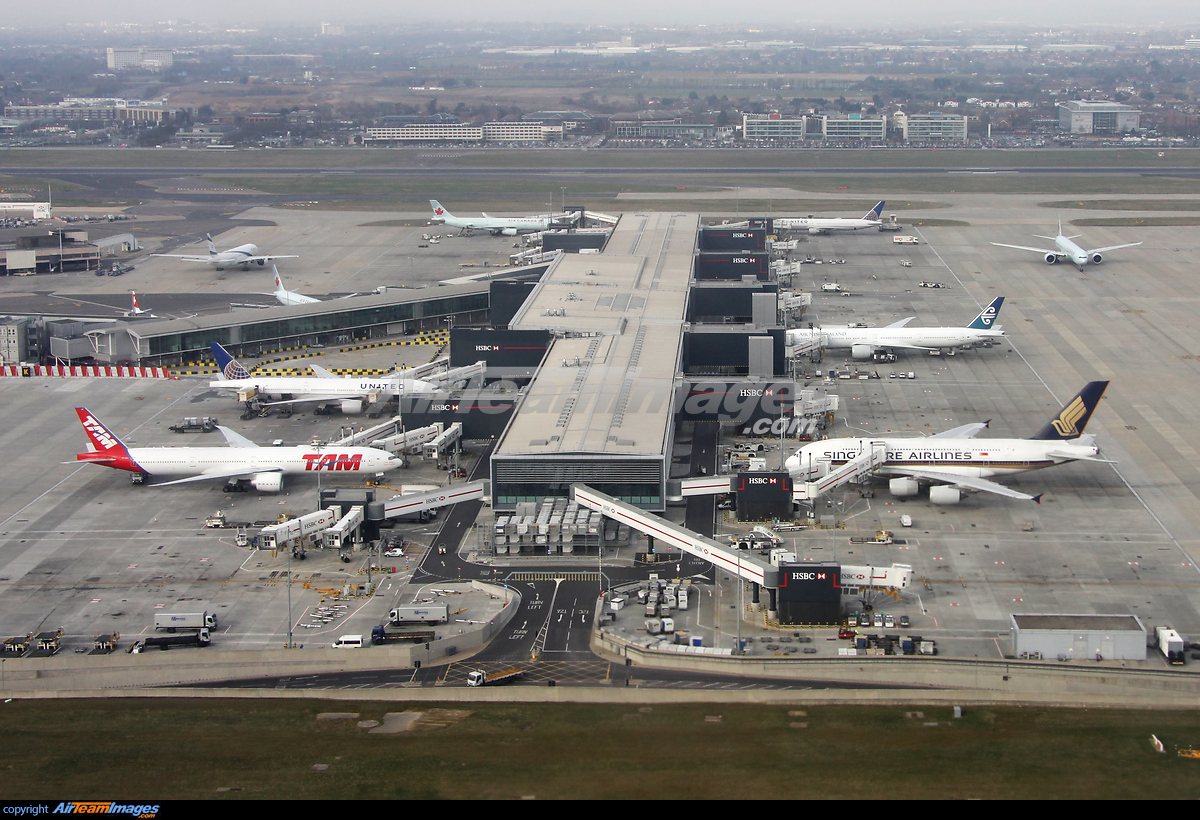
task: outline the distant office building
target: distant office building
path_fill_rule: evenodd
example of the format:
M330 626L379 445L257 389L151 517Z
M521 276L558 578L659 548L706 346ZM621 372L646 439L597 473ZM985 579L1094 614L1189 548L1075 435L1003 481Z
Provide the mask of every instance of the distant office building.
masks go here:
M850 114L845 117L834 117L826 116L822 117L822 132L825 139L830 140L863 141L882 141L886 138L887 116L867 117L860 114Z
M339 36L345 34L345 26L341 24L323 23L321 25L321 35L330 36Z
M1075 134L1117 134L1139 129L1140 125L1140 112L1137 108L1119 103L1103 101L1068 101L1058 105L1060 130Z
M784 117L779 114L759 114L743 113L743 139L750 141L772 140L783 141L801 141L805 138L806 128L806 118L802 116L794 117Z
M893 115L893 122L901 131L906 142L921 142L938 141L963 143L967 142L968 116L943 113L910 114L900 111Z
M25 120L46 120L54 122L68 122L89 121L93 122L128 121L147 123L162 123L171 119L172 113L162 103L149 103L133 100L85 98L66 98L61 103L44 105L9 105L5 107L5 116Z
M117 71L135 69L154 71L160 71L169 68L173 65L173 52L169 49L140 47L136 48L107 48L107 64L109 69Z
M365 142L431 142L444 141L460 143L469 142L544 142L551 139L562 139L563 125L549 125L538 122L492 122L481 125L454 123L413 123L392 127L367 128L363 138Z
M682 139L711 140L717 136L717 128L714 124L692 123L684 123L680 117L670 120L610 120L610 127L612 135L617 138L640 139Z

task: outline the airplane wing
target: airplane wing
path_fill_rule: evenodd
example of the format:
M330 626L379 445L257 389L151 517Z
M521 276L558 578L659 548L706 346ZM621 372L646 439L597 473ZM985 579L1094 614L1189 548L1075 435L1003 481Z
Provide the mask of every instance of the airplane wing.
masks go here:
M266 466L251 469L229 470L205 473L190 477L167 482L153 484L152 486L160 487L201 481L236 478L249 478L256 474L263 473L281 473L283 468Z
M1057 256L1063 256L1062 252L1057 250L1039 248L1024 246L1019 246L993 242L992 244L996 246L1025 250L1045 254L1054 254Z
M338 376L322 366L311 363L307 364L313 372L320 378L339 378Z
M1056 458L1070 460L1081 460L1102 463L1117 463L1116 461L1102 458L1095 456L1083 456L1075 454L1060 452L1048 452L1046 455L1051 458Z
M934 470L905 467L892 468L889 472L907 475L915 478L924 479L980 491L984 491L1016 499L1040 501L1041 495L1034 496L1011 489L999 483L980 478L976 478L944 473Z
M922 350L936 350L941 348L934 346L926 346L897 342L888 342L884 343L872 343L874 347L896 348Z
M972 423L968 424L932 435L928 438L935 439L962 439L972 438L979 432L989 426L990 420L989 421Z
M260 261L265 263L276 259L289 258L300 258L295 255L264 255L262 256L252 256L246 257L236 260L238 263L247 262L256 262Z
M229 428L218 425L217 428L225 437L230 447L239 448L257 448L259 445Z
M210 262L211 257L207 255L184 255L162 254L151 254L151 256L173 258L178 258L186 261L201 262Z
M885 326L887 329L904 327L916 317L908 317L906 318Z
M346 394L334 395L312 396L296 399L271 402L264 403L263 406L275 406L286 405L309 402L330 402L348 400L367 400L367 394L363 393L348 393Z
M1090 250L1086 252L1089 256L1092 254L1099 253L1136 246L1142 244L1141 242L1137 243L1133 243L1115 246L1106 247Z

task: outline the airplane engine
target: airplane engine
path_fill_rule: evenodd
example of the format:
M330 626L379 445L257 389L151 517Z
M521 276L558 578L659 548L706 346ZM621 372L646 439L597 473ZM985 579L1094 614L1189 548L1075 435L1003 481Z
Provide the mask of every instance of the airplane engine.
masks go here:
M1052 265L1057 263L1058 259L1057 255L1048 252L1045 256L1046 263Z
M256 260L258 265L261 266L265 266L265 261L267 260Z
M341 400L340 407L343 414L360 414L363 410L363 400Z
M955 487L941 486L931 486L929 496L932 504L947 505L958 504L961 499L961 491Z
M823 232L820 228L810 227L807 232L811 235L819 235Z
M902 477L900 478L894 478L889 481L889 490L892 495L896 497L916 496L919 490L919 485L917 480L913 478Z
M280 492L283 487L283 473L268 472L270 473L259 473L254 475L251 482L255 489L261 492Z
M872 357L873 349L871 345L867 344L857 344L852 346L852 357L857 361L868 360Z
M511 228L504 228L500 233L504 236L517 236L518 232L517 229Z
M1099 253L1094 253L1091 257L1092 263L1098 265L1102 263L1103 259L1102 255Z

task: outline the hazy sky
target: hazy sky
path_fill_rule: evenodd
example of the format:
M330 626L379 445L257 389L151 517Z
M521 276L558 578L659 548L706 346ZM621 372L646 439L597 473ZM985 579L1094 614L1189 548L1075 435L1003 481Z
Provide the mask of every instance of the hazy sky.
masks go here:
M749 5L731 0L615 0L536 3L507 1L459 0L445 7L427 0L362 0L338 3L327 0L50 0L44 4L1 0L0 25L52 26L68 19L80 22L152 22L172 19L209 20L230 26L263 24L272 21L294 24L329 22L352 24L416 22L434 20L450 28L475 21L596 23L604 25L639 24L683 25L704 23L777 24L830 23L860 27L907 26L991 21L1051 26L1086 23L1185 26L1200 21L1200 4L1194 0L1143 0L1135 3L1116 0L1010 0L1004 3L972 3L959 0L858 0L854 2L779 0L760 0Z

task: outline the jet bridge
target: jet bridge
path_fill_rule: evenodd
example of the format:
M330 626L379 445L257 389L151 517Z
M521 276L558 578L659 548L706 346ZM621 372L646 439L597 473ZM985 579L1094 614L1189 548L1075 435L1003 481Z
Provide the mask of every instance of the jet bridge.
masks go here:
M454 486L400 495L383 502L384 506L383 514L385 519L393 519L463 502L481 499L485 495L488 482L480 480L469 482Z
M440 467L441 455L455 446L462 439L462 426L461 422L456 422L429 441L423 445L423 458L437 460Z
M371 445L391 453L396 454L416 449L434 440L443 433L443 424L439 422L431 425L403 432L374 441Z
M365 508L360 505L355 505L331 527L322 533L325 549L340 549L347 537L363 524L365 520Z
M756 555L743 553L732 546L697 534L679 525L584 485L574 484L571 488L571 497L580 504L628 526L714 564L721 569L758 586L767 588L770 596L769 610L773 615L776 610L776 595L779 584L780 569Z
M852 481L860 480L867 475L875 471L887 461L887 450L886 443L881 441L871 441L866 443L863 449L858 455L841 466L814 480L807 480L828 466L827 462L818 462L803 466L808 468L802 472L793 474L794 482L793 500L813 502L826 492Z

